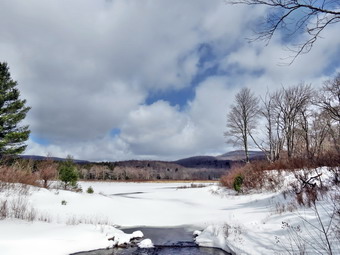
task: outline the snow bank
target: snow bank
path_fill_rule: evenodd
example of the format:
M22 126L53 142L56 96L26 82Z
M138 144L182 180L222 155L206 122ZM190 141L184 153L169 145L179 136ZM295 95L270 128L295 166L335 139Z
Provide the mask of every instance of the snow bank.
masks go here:
M90 250L111 247L113 242L108 240L108 233L114 231L113 227L107 226L98 226L81 224L74 226L67 226L64 224L37 222L33 223L19 220L2 220L0 223L0 251L1 255L16 255L21 254L34 255L64 255L86 250Z
M233 254L235 252L229 248L226 233L224 226L216 225L212 225L201 231L195 231L194 234L198 234L198 235L195 239L195 241L199 246L220 248L228 252Z

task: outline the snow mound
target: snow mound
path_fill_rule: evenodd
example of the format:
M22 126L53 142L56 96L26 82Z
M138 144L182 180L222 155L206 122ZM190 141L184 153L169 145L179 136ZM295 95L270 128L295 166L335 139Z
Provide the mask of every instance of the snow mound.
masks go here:
M138 246L140 248L154 248L154 246L151 240L149 239L145 239L139 243Z
M112 232L114 233L107 234L112 237L108 239L113 241L113 246L117 247L118 246L122 246L131 244L132 239L133 240L142 238L145 235L140 231L136 231L131 234L124 233L122 230L116 229Z
M135 231L131 234L133 237L134 238L143 238L144 237L144 233L143 235L142 231Z
M193 232L193 236L196 237L200 235L201 235L202 231L198 230L196 230Z

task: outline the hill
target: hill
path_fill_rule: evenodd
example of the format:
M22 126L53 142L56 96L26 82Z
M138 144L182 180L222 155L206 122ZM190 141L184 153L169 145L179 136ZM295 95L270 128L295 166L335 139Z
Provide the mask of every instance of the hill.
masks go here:
M223 154L216 157L218 160L222 160L239 161L244 161L245 159L245 155L244 150L237 150L229 152ZM260 151L249 151L249 156L250 160L256 160L265 159L265 155L264 152Z
M26 159L37 160L44 160L48 158L52 159L54 161L64 161L68 160L66 158L54 157L39 156L35 155L20 155L20 158ZM89 161L83 160L73 159L74 162L78 164L82 164L89 163Z
M193 168L203 168L212 169L210 168L217 169L229 169L230 167L230 160L219 159L219 158L211 156L194 156L196 157L192 157L181 159L173 162L180 165L184 167Z

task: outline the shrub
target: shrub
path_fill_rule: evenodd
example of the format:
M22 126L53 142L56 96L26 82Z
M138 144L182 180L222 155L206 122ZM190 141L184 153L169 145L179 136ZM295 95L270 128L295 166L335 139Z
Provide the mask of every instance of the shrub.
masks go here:
M66 205L67 203L67 201L66 200L62 200L61 203L61 205Z
M0 220L7 218L8 214L8 204L7 200L2 201L1 199L0 201Z
M39 186L39 179L37 175L33 173L31 162L27 162L19 160L13 162L9 165L5 163L1 162L0 169L0 182L7 183L20 183L30 185Z
M57 163L55 163L52 159L48 157L47 159L37 163L37 168L40 179L43 180L43 184L44 188L49 188L49 181L55 179L56 179L57 173Z
M234 189L239 192L240 191L236 190L242 187L242 191L245 192L251 190L259 190L263 189L268 190L277 190L282 182L280 172L272 172L267 170L269 164L271 163L264 161L255 161L250 163L242 165L236 165L225 175L220 179L221 184L227 188Z
M329 196L324 199L328 202L322 205L312 204L311 208L314 213L314 216L303 214L298 214L299 222L295 222L294 225L287 222L282 222L282 230L285 232L281 239L276 236L276 243L284 249L287 254L339 254L340 248L340 237L339 228L340 222L339 213L340 209L339 204L339 200L332 196Z
M7 218L13 218L25 220L30 221L34 221L37 217L37 211L27 202L27 198L24 196L20 196L14 199L4 200L5 201L0 200L0 220Z
M243 183L244 177L244 176L240 174L236 176L233 183L233 187L235 191L240 192L241 192L241 187Z
M87 190L87 193L91 194L95 192L94 191L92 187L93 186L89 186Z
M243 173L244 171L243 166L239 165L234 165L227 173L220 178L220 181L221 185L230 189L233 189L233 185L235 177L238 175Z

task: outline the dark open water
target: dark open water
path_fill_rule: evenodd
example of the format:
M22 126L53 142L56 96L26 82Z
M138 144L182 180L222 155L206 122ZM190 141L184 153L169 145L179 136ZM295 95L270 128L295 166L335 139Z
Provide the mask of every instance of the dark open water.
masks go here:
M119 248L107 249L83 252L76 253L72 255L226 255L230 254L220 249L212 248L207 248L197 247L193 240L192 234L194 229L188 226L183 227L167 228L135 227L137 228L122 228L123 231L127 233L131 233L134 231L141 230L144 234L144 238L148 238L152 240L152 241L156 248L141 249L136 247L132 248L123 249Z

